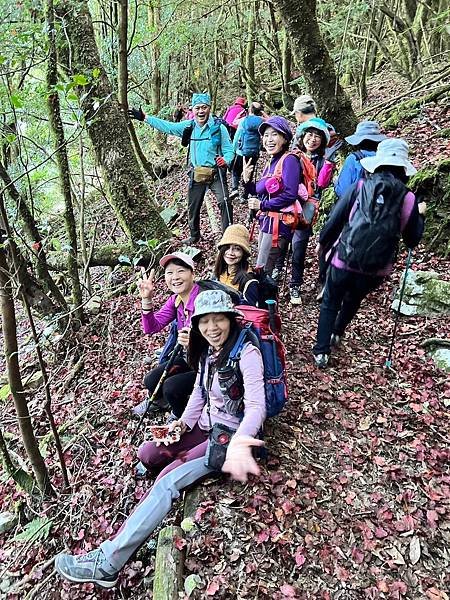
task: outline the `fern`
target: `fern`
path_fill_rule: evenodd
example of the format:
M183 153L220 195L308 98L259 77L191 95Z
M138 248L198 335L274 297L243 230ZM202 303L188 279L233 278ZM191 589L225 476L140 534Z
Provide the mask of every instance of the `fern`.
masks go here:
M23 541L28 542L42 540L42 541L46 540L49 535L52 523L52 521L46 517L39 517L34 519L27 524L22 532L14 537L14 541Z

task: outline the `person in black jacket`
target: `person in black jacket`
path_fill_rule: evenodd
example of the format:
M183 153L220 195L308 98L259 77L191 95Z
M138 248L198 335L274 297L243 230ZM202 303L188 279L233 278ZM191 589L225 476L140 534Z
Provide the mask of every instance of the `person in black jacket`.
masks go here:
M417 171L408 159L408 145L404 140L388 138L380 143L375 156L362 159L361 164L370 175L367 179L357 181L336 204L320 234L318 252L326 253L336 249L329 267L319 319L316 343L313 350L316 365L320 368L325 368L328 364L331 348L338 345L346 328L356 314L363 299L372 291L381 285L385 277L391 273L398 245L398 236L393 244L391 258L374 270L355 267L349 256L349 245L345 243L343 232L344 228L348 223L347 232L356 214L365 192L368 198L368 189L382 189L383 193L372 200L378 203L390 202L398 204L398 223L402 238L408 248L414 248L422 238L424 227L425 202L418 203L414 195L406 186L408 178ZM378 248L379 256L385 249L389 241L378 238L374 247ZM377 263L377 256L368 256L368 260ZM362 245L370 232L362 238Z

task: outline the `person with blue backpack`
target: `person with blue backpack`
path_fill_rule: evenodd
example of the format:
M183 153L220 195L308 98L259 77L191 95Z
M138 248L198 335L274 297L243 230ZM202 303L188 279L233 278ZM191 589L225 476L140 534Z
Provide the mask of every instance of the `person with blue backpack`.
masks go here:
M232 163L234 156L234 151L227 128L221 119L211 115L211 99L209 93L194 93L192 99L192 108L194 115L194 120L183 120L176 123L145 114L141 109L130 108L129 114L131 118L144 122L158 130L164 133L180 137L184 146L188 148L189 179L188 204L190 237L182 241L186 244L192 244L200 241L200 212L207 189L211 189L217 199L220 208L223 232L233 221L232 204L229 200L226 175L227 167Z
M94 583L104 588L112 588L117 583L120 571L128 560L148 538L165 517L183 489L204 477L218 471L230 473L232 478L245 482L249 474L259 474L259 468L252 454L252 447L264 445L256 436L262 427L266 416L265 367L260 349L250 341L245 341L241 349L237 367L242 386L226 387L222 381L229 368L229 356L244 332L238 321L241 314L233 305L230 297L220 289L201 292L196 298L188 353L197 372L196 384L181 418L169 425L170 432L177 432L176 438L166 440L163 446L156 442L147 442L139 449L139 457L146 465L162 469L149 493L143 498L134 511L125 521L115 536L103 542L100 547L84 555L59 554L55 560L55 568L62 577L73 583ZM235 397L230 397L229 391L238 387L243 391Z
M230 194L230 199L236 198L239 194L239 185L243 170L243 166L244 160L255 167L258 160L261 148L261 137L259 133L259 127L264 121L264 110L263 105L259 102L254 102L250 104L249 115L244 118L240 122L233 140L233 145L236 155L232 165L231 173L232 177L232 190ZM246 201L248 197L248 193L245 187L242 198ZM254 175L253 171L250 180L251 181Z
M315 363L321 369L328 365L331 349L338 346L347 327L357 313L363 299L378 287L391 272L396 258L401 237L410 250L418 244L423 235L426 206L425 202L418 203L416 197L407 187L408 178L417 171L408 158L408 145L404 139L388 138L380 142L375 155L361 159L361 166L368 173L367 177L358 180L335 205L319 237L320 247L335 249L328 271L318 324L316 342L313 351Z

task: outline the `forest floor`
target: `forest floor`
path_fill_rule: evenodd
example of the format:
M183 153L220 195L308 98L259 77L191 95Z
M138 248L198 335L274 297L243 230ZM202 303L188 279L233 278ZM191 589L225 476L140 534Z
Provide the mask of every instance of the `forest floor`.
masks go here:
M268 459L262 464L261 475L245 485L210 479L202 487L203 499L196 516L198 526L187 545L186 574L197 573L203 585L191 598L242 599L373 599L448 600L450 556L450 448L449 442L450 388L447 374L436 367L420 345L427 337L450 337L450 322L441 318L401 318L395 342L392 369L384 368L394 323L390 304L404 265L404 252L391 279L366 300L326 371L315 369L311 353L319 312L316 296L317 265L311 242L301 307L292 307L284 290L279 304L287 350L290 394L287 410L267 424L266 440ZM58 496L55 500L31 503L4 475L0 480L0 509L10 510L21 505L28 519L42 518L36 538L26 540L23 523L0 539L0 597L14 599L149 599L154 565L154 546L141 550L122 572L117 588L106 593L91 585L75 586L62 581L54 572L51 558L64 548L76 553L89 551L115 531L152 482L135 481L133 474L137 448L129 443L136 422L130 418L131 408L144 398L142 358L162 345L163 335L147 338L141 334L139 303L134 293L104 301L100 311L77 334L76 345L69 349L56 345L47 353L52 381L53 411L61 432L72 486L71 493L64 493L56 455L42 412L43 392L31 396L30 407ZM397 133L404 133L415 150L415 163L422 167L435 156L450 156L445 141L430 153L421 147L445 121L445 106L430 105L414 120L400 124ZM210 271L220 233L214 233L203 211L200 276ZM413 269L437 271L443 279L449 279L448 262L420 248L414 253ZM0 403L2 430L9 432L8 443L19 453L12 400ZM158 197L170 198L177 191L182 197L185 177L175 172L158 184ZM36 369L31 347L23 347L20 360L30 370ZM180 521L181 502L164 523ZM167 297L162 281L155 304ZM245 220L245 208L236 206L237 220ZM22 340L26 338L27 327L24 320L19 323ZM73 370L81 357L80 369L72 378ZM125 271L118 278L133 277ZM180 238L187 232L184 222Z

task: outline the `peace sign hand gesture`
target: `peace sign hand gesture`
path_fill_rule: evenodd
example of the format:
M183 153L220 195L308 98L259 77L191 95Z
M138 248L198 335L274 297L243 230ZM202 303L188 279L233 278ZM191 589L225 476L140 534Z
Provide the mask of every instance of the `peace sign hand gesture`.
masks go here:
M243 156L243 174L242 172L244 183L248 183L250 181L254 168L251 157L250 156L247 160L245 156Z
M138 283L138 286L141 298L144 299L151 300L153 296L154 290L155 284L154 286L155 270L153 269L151 270L149 275L147 276L145 269L141 269L141 278Z

